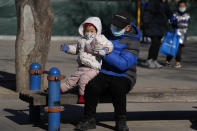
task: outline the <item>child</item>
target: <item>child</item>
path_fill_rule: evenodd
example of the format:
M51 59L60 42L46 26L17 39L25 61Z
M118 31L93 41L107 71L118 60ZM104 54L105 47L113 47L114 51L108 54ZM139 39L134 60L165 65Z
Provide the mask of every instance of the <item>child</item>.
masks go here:
M78 62L79 66L77 70L74 74L72 74L70 78L68 78L65 82L61 84L61 92L64 92L72 88L78 84L79 86L79 95L78 103L84 103L84 92L86 84L93 78L98 74L101 67L102 61L102 57L106 56L105 55L110 53L113 49L113 45L105 36L101 34L102 27L100 19L97 17L91 17L87 19L80 25L79 30L81 37L78 41L78 43L74 45L67 45L65 44L61 45L61 51L72 54L78 54Z
M180 0L178 3L178 11L174 13L171 19L171 23L173 28L178 30L177 31L178 35L182 36L181 37L179 43L180 43L179 46L176 57L175 60L176 58L176 63L175 68L179 68L183 67L181 65L181 61L182 49L184 45L184 43L186 40L186 36L187 32L190 19L190 15L187 12L187 5L185 0ZM166 64L167 66L171 66L169 62L172 60L173 56L168 55L166 59Z

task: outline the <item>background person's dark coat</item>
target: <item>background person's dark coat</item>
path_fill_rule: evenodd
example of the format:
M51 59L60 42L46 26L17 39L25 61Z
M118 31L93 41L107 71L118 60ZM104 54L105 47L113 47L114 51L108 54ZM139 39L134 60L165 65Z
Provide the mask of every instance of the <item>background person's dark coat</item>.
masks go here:
M144 35L147 36L151 37L154 36L163 36L165 31L165 28L167 24L167 18L169 19L171 17L172 13L168 5L168 2L163 3L162 0L150 0L148 4L146 6L144 10L143 20L144 28Z

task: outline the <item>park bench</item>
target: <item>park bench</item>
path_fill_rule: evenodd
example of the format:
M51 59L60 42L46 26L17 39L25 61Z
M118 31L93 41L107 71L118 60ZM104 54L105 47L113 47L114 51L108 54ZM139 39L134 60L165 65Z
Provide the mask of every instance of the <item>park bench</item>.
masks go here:
M180 103L184 102L188 103L197 102L197 90L193 88L194 89L182 88L144 88L134 88L127 96L127 103L172 103L170 102L175 103L180 102ZM20 93L19 98L22 100L35 106L43 106L47 105L47 99L48 94L46 91L42 90L26 90L21 92ZM61 105L70 104L77 104L78 97L77 92L73 92L69 93L65 93L61 94ZM104 96L105 97L100 100L100 103L109 103L111 102L110 97Z
M127 96L127 103L193 103L197 102L197 90L194 88L189 88L191 89L185 88L138 88L134 88ZM28 90L20 92L19 98L24 101L28 103L33 106L42 107L47 106L48 98L48 94L46 91L40 90ZM78 96L76 92L71 92L69 93L61 94L60 103L62 105L77 104ZM105 96L98 102L103 103L109 103L111 102L110 97L106 96ZM39 119L40 113L41 112L36 112L38 113L34 114L36 119Z

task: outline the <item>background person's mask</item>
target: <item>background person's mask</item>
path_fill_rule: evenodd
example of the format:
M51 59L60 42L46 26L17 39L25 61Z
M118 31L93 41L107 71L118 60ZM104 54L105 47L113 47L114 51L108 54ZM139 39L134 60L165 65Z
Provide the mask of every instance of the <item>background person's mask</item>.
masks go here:
M186 11L186 8L179 8L179 11L183 13L184 12Z

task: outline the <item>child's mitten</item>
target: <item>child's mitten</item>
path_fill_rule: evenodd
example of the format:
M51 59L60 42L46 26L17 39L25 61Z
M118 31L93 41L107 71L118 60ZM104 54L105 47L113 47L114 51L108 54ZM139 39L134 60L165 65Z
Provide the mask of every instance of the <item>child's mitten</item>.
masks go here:
M69 50L69 46L68 45L64 43L65 44L61 44L60 46L60 50L66 52Z

